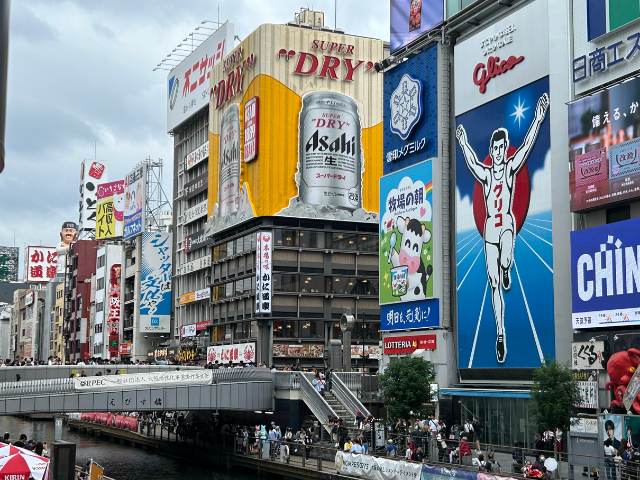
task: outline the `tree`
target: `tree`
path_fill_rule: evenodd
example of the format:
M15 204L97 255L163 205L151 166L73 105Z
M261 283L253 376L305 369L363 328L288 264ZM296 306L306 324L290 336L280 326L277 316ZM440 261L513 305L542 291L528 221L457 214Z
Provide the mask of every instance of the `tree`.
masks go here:
M435 373L432 364L420 357L402 357L390 365L381 376L380 383L385 405L390 419L408 419L412 416L418 416L423 412L425 403L431 399L431 384L434 383Z
M537 419L538 425L541 430L554 430L558 428L565 432L569 430L571 418L576 416L577 406L582 400L578 386L569 368L558 364L554 362L546 362L539 368L534 371L533 378L534 382L532 393L535 414Z

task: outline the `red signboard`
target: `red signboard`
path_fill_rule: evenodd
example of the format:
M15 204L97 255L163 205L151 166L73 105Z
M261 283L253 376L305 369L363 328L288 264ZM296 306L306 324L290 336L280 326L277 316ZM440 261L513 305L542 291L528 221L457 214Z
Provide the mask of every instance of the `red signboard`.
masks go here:
M244 161L249 162L253 160L257 157L258 142L259 126L258 128L259 108L258 97L254 96L245 103L244 110Z
M436 350L436 334L425 334L423 335L412 335L388 337L384 339L384 354L390 355L403 354L409 354L419 349L430 350Z

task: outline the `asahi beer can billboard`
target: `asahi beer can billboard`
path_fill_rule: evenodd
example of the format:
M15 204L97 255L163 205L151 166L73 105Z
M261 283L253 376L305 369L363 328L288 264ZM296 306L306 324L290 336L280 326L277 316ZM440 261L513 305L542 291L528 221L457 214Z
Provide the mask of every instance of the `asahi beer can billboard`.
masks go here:
M373 67L383 56L383 41L329 32L308 30L288 25L262 25L225 57L212 71L212 90L210 110L209 217L207 233L212 234L257 216L286 216L373 223L378 221L378 181L382 173L382 98L378 94L382 88L382 78ZM252 102L260 102L259 114L247 108ZM261 133L246 140L247 131Z
M220 139L220 147L221 157L219 175L219 213L222 217L230 215L236 212L238 208L239 198L240 154L240 136L239 109L237 104L231 104L225 111L222 119Z
M362 169L361 146L361 129L357 105L351 97L334 92L321 92L305 94L299 120L299 159L298 172L299 198L302 203L314 205L330 205L340 208L351 210L361 207L361 181Z

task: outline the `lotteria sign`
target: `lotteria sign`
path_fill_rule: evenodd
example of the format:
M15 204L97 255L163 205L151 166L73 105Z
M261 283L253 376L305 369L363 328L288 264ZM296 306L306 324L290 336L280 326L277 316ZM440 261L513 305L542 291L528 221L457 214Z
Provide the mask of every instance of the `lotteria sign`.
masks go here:
M387 355L410 354L419 349L426 350L436 350L436 334L425 334L423 335L399 336L386 337L384 340L384 349L383 353Z
M572 321L574 329L636 325L640 324L640 218L609 224L571 233L572 301Z

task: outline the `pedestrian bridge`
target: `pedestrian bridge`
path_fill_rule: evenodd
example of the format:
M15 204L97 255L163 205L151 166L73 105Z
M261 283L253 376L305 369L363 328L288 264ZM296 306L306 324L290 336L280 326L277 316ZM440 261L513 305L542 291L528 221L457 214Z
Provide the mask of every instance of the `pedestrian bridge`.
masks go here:
M0 415L39 413L149 411L156 410L217 410L272 411L274 407L274 374L265 368L224 369L216 370L183 367L179 370L174 366L153 371L149 368L139 369L134 373L132 368L119 375L107 375L103 374L71 378L63 376L65 368L57 370L61 377L21 381L6 381L0 384ZM52 367L15 367L15 371L29 368L44 370ZM85 370L85 374L94 372L88 367L76 367ZM1 371L14 368L5 366Z

